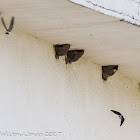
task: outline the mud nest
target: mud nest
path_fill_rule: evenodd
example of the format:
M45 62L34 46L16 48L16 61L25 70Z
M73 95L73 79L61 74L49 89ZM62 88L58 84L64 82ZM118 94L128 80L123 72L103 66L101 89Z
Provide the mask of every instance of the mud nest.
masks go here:
M106 79L110 76L114 75L115 73L118 69L118 65L108 65L106 66L102 66L102 79L106 81L108 80Z
M66 63L66 64L69 63L77 61L84 53L84 50L71 50L67 52Z
M57 45L53 45L55 49L55 58L58 59L59 59L59 56L63 56L68 54L67 53L70 47L70 44L55 44Z

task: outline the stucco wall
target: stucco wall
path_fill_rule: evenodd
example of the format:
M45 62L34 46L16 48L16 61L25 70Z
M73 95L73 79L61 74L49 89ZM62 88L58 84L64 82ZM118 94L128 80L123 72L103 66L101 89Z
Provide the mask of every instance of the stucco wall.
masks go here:
M54 52L52 45L44 41L38 39L26 34L15 32L9 36L0 32L0 139L7 140L63 140L106 140L121 140L128 139L140 140L140 97L139 86L136 81L132 81L118 72L113 76L109 78L107 82L103 82L101 76L101 67L90 60L86 60L83 56L78 62L73 63L70 65L66 65L63 56L58 60L55 59ZM112 109L119 111L125 116L125 123L120 127L120 119L110 111ZM44 133L47 134L52 131L55 132L55 136L48 136L44 137ZM33 135L30 133L43 133L38 136ZM19 135L12 133L20 133Z

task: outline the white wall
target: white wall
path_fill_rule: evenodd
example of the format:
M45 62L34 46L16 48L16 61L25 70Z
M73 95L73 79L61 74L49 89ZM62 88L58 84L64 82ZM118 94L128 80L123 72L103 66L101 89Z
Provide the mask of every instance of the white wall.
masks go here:
M90 60L87 60L83 57L77 62L67 65L65 64L64 57L62 57L58 60L55 59L54 51L52 45L46 42L33 37L29 35L15 32L9 36L4 34L1 31L0 36L0 114L0 139L5 140L61 140L92 140L90 139L99 140L121 140L128 139L140 140L140 95L138 83L127 78L117 72L114 76L110 77L107 82L103 82L101 76L101 67ZM57 132L57 136L49 136L47 137L30 135L26 136L24 134L35 133L39 133L52 132L50 131ZM126 120L120 128L120 119L110 111L112 109L119 111L123 114ZM20 136L13 134L11 136L7 136L14 132L23 134Z

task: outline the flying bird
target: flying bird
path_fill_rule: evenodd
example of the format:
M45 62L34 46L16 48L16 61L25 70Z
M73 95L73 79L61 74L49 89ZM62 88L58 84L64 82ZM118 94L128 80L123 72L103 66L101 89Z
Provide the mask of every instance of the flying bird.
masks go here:
M9 35L11 32L13 28L15 18L13 16L11 19L9 28L7 28L5 22L4 23L4 18L2 17L1 19L2 23L6 30L6 33L4 33Z
M122 125L125 119L124 119L123 115L119 112L112 110L111 109L112 112L118 115L119 115L119 117L121 120L120 127Z

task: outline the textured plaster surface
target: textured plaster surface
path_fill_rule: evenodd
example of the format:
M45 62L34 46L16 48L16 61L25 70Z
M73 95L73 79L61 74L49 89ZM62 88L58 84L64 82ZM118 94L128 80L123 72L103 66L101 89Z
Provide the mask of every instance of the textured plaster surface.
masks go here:
M3 31L0 31L0 104L1 102L0 111L0 135L2 140L46 140L44 139L53 140L92 140L90 139L99 140L125 140L123 139L132 140L139 140L140 136L140 97L139 84L135 81L131 80L123 75L119 72L109 78L107 82L103 82L101 70L101 66L94 63L90 60L84 57L83 57L74 63L66 65L63 56L56 60L53 46L54 45L40 39L27 34L25 34L15 30L10 36L3 34ZM53 137L35 136L25 136L24 134L33 133L38 133L51 132L49 131L57 132L61 132L61 134ZM120 128L120 119L110 111L112 109L119 111L123 114L126 120ZM24 135L21 136L13 136L13 133L19 133Z

